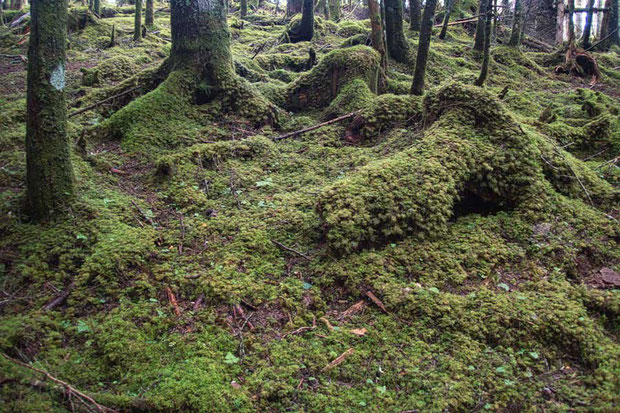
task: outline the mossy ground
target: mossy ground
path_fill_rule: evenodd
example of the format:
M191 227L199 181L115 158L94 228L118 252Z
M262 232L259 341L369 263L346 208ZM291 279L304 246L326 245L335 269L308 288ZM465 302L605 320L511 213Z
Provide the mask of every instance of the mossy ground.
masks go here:
M362 46L340 49L346 38L367 31L368 22L319 22L313 42L279 44L284 25L245 24L231 30L234 59L247 70L239 73L277 104L303 85L316 94L322 76L349 56L359 57L358 73L340 84L324 78L330 98L319 97L317 105L293 105L280 121L282 130L297 130L361 107L359 117L275 143L268 139L281 133L269 126L259 129L242 117L221 112L216 104L195 106L180 98L183 78L176 79L113 116L118 104L99 107L69 119L70 138L77 141L83 129L96 130L73 156L80 196L65 218L43 226L30 225L24 215L25 65L1 59L0 134L0 284L0 349L8 355L28 361L119 410L166 411L613 411L620 402L619 290L599 288L601 270L620 271L617 166L606 161L619 155L617 53L597 54L604 78L590 91L585 80L555 75L548 55L495 47L486 92L471 87L481 61L470 51L471 36L452 26L445 41L432 40L427 83L432 91L423 99L407 96L413 68L390 61L385 95L373 95L375 54ZM138 71L158 68L169 51L169 15L156 14L156 29L138 44L130 40L134 17L120 14L70 34L68 96L72 111L106 97L139 78ZM70 411L71 405L57 390L32 387L37 375L0 358L2 377L18 380L0 384L1 410L19 412ZM19 35L2 32L0 39L7 54L25 53ZM72 289L67 302L47 312L42 308L67 287ZM341 364L326 372L324 367L350 347L355 351ZM320 64L309 74L308 48L315 49ZM117 27L117 47L107 48L112 23ZM82 70L103 74L84 86ZM367 297L368 290L382 301L387 314ZM168 287L178 301L180 317L169 302ZM509 91L501 102L496 96L508 85ZM308 258L277 246L277 241Z

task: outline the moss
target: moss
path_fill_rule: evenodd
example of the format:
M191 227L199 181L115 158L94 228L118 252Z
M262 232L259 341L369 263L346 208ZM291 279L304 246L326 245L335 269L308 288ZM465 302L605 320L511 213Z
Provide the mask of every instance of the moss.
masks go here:
M338 35L342 37L350 37L356 35L368 35L370 30L367 24L361 22L357 22L344 20L338 23Z
M119 56L106 60L92 69L82 68L81 71L83 73L82 84L85 86L90 86L101 85L102 82L115 82L127 79L138 72L138 67L134 61L130 58L125 56Z
M336 97L325 110L325 117L329 119L337 117L360 109L368 106L373 99L374 95L369 88L367 83L360 79L354 79L349 84L344 85Z
M308 108L319 108L327 106L338 94L341 88L352 80L358 78L365 82L372 92L376 92L378 87L379 67L379 57L377 52L365 46L358 46L350 48L335 50L326 55L309 73L305 73L287 87L285 107L290 110L296 111Z

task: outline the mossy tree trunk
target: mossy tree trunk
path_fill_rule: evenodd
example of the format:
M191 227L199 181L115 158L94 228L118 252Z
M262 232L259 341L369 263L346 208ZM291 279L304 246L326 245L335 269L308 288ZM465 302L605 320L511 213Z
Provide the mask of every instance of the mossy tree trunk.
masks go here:
M314 5L313 0L303 0L302 13L302 18L298 25L295 26L289 33L290 41L294 43L302 41L310 41L314 34Z
M388 52L390 57L399 62L407 62L408 60L409 45L404 35L403 28L403 21L402 4L401 0L385 0L385 23L387 46Z
M556 0L556 24L555 43L560 45L563 43L564 35L564 29L565 7L564 0Z
M330 9L330 16L331 20L336 21L340 20L341 14L341 0L331 0L329 1Z
M521 42L521 36L523 20L523 9L522 0L516 0L514 10L514 16L511 34L508 44L508 46L515 47L519 47Z
M67 116L65 97L65 77L67 14L68 0L32 0L31 5L30 38L28 55L27 104L28 113L26 141L27 173L27 200L30 214L35 221L51 217L68 204L74 193L73 171L71 163L69 142L66 134Z
M288 0L287 3L287 15L292 16L301 12L302 10L302 0Z
M574 43L575 39L575 33L574 16L575 4L575 0L568 0L568 42L569 44Z
M429 49L431 40L432 30L434 23L434 16L437 0L427 0L424 10L422 18L421 26L418 49L416 59L416 63L414 71L414 76L411 89L411 94L416 95L422 95L424 88L424 81Z
M154 24L154 1L152 0L146 0L145 15L145 25L148 27L152 27Z
M23 0L12 0L11 5L11 9L14 10L20 10L23 8L24 2Z
M487 0L486 9L486 13L484 23L485 33L483 55L483 60L480 74L478 78L475 82L475 86L482 86L487 77L489 65L490 55L491 31L491 24L493 17L493 13L492 0Z
M606 33L609 37L603 42L603 48L608 50L613 45L620 46L620 30L618 29L619 25L619 0L610 0L610 8Z
M101 14L101 5L100 0L94 0L93 3L93 10L97 16L100 16Z
M445 39L446 34L451 13L453 6L455 0L446 0L445 13L441 31L440 30L439 39Z
M594 15L593 11L595 0L588 0L587 7L586 19L584 27L582 42L582 47L585 49L589 48L591 45L590 41L592 22Z
M325 19L329 20L330 18L330 1L328 0L321 0L322 2L322 7Z
M412 31L420 31L421 7L420 0L410 0L410 6L409 10L410 16L410 24L409 29Z
M484 25L485 20L487 4L487 0L480 0L479 5L478 14L479 14L476 28L474 44L473 49L477 51L482 52L484 48L484 39L485 23ZM522 1L518 0L516 1Z
M371 38L370 36L371 45L381 56L381 65L385 71L387 69L387 59L385 46L383 36L383 30L381 21L380 8L377 0L367 0L368 4L370 22L371 26Z
M135 4L134 27L133 40L136 41L140 41L142 38L142 17L141 19L142 11L142 0L136 0Z
M246 18L248 9L247 0L240 0L240 17L242 18Z

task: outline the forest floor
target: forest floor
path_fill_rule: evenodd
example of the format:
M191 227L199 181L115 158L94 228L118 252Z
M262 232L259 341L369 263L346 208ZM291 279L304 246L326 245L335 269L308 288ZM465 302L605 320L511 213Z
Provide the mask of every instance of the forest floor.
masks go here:
M196 106L174 96L149 91L144 83L170 51L169 14L156 14L156 25L142 42L132 42L132 14L97 20L69 33L67 84L69 113L125 91L131 91L68 119L78 196L66 217L48 225L32 225L23 216L25 185L25 35L0 27L0 350L10 358L29 363L94 398L99 404L122 411L328 411L614 411L620 403L620 250L619 246L620 58L618 51L594 53L603 77L591 88L588 78L553 74L565 55L514 50L494 44L489 77L484 89L472 87L482 60L471 50L472 38L464 27L451 27L445 40L432 39L426 98L407 96L414 66L390 61L383 95L372 93L368 74L376 56L363 43L369 31L369 21L317 22L314 41L281 45L284 24L262 24L272 16L255 17L254 23L230 18L236 71L279 107L279 125L262 126L221 109L219 101ZM18 412L89 411L79 395L14 362L0 356L0 410ZM355 111L360 115L282 140L271 139ZM111 25L115 25L117 44L109 48ZM316 51L318 65L308 63L310 46ZM418 36L407 31L413 54Z

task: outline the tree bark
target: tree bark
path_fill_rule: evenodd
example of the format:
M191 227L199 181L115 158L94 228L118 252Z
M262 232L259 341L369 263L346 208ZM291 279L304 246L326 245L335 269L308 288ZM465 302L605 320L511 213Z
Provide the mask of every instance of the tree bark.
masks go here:
M314 7L313 0L303 0L303 5L302 16L301 20L289 33L290 42L294 43L302 41L309 41L312 39L314 32Z
M521 43L521 38L523 18L523 11L522 0L516 0L515 3L514 16L512 29L510 38L507 46L515 47L519 47Z
M591 46L590 41L591 30L593 17L594 0L588 0L587 7L587 11L582 42L583 49L587 49Z
M487 10L487 0L480 0L479 5L479 15L476 28L475 39L473 49L477 51L482 52L484 48L484 41L485 33L484 23Z
M379 5L377 0L367 0L368 4L370 22L371 26L371 45L381 56L381 65L385 71L387 69L387 59L385 45L383 41L383 30L381 20Z
M245 18L247 15L248 6L247 4L247 0L240 0L240 16L241 18Z
M385 23L387 46L388 52L390 57L399 62L408 62L408 57L409 45L404 35L403 28L403 23L402 4L401 0L385 0Z
M287 3L287 10L288 16L292 16L301 12L302 10L302 0L288 0Z
M439 39L445 39L452 8L453 6L454 0L446 0L445 13L441 31L439 35Z
M568 0L568 43L570 44L574 43L575 39L574 13L575 7L575 0Z
M487 77L489 65L490 55L491 31L491 24L493 17L493 13L492 0L487 0L486 8L485 21L485 32L484 49L483 60L480 74L478 78L475 83L476 86L482 86Z
M14 10L20 10L23 8L24 2L23 0L12 0L11 5L11 9Z
M101 14L101 7L100 0L94 0L93 5L93 10L97 16L100 16Z
M153 0L146 0L145 17L145 25L148 27L152 27L154 24L154 7Z
M142 11L142 0L136 0L135 4L134 27L133 40L136 41L140 41L142 38L142 29L141 31L142 23L141 15Z
M409 29L412 31L420 31L421 8L420 0L410 0L410 6L409 10L410 14L410 25Z
M30 38L28 54L27 109L28 113L26 141L27 175L27 199L30 215L36 221L51 217L69 204L74 192L74 185L69 143L66 132L67 118L65 95L65 72L67 31L67 0L31 0Z
M434 23L434 16L437 0L427 0L424 10L422 20L420 35L413 80L411 90L411 94L416 95L422 95L424 88L424 81L429 49L431 40L432 30Z
M565 7L564 0L556 0L556 9L557 13L556 20L556 25L555 44L562 44L564 37L564 23Z
M606 30L606 35L610 35L603 43L603 48L607 50L611 48L612 45L620 46L620 30L618 30L619 24L619 0L610 0L610 8L608 22Z
M330 14L331 20L335 21L339 21L341 17L341 0L331 0L329 1L330 9Z

